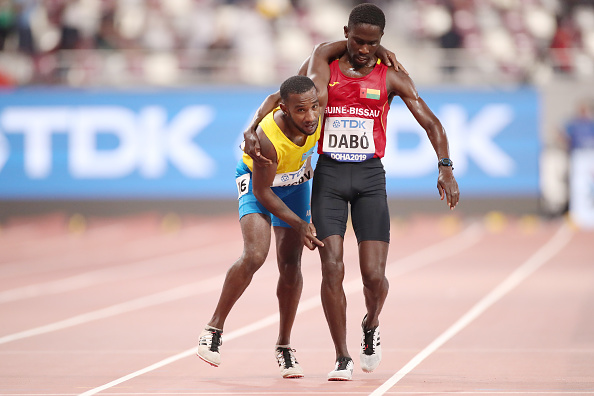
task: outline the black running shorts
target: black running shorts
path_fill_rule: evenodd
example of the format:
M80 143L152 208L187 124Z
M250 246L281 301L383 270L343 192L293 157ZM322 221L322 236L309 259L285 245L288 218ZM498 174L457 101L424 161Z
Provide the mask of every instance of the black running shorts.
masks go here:
M348 204L351 203L351 219L358 243L369 240L389 242L390 236L390 219L387 201L385 173L382 162L379 158L374 158L361 162L338 162L322 154L319 158L314 172L312 194L312 220L317 232L317 237L321 240L332 235L339 235L344 238L348 217Z

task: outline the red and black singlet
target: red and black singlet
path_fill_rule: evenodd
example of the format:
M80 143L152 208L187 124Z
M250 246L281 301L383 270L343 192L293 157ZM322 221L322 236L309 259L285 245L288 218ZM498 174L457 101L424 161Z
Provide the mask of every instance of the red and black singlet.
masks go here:
M366 76L358 78L346 77L340 69L338 60L333 61L330 65L331 76L328 86L328 102L325 112L324 122L318 148L318 153L327 155L335 160L343 162L361 162L373 157L380 158L384 156L386 141L386 122L388 111L390 107L386 87L386 75L388 68L378 60L373 71Z

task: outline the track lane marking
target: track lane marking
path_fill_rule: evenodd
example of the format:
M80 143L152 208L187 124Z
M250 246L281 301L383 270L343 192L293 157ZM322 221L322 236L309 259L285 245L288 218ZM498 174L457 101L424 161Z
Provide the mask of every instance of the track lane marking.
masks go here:
M7 262L1 262L0 271L0 276L6 277L10 276L14 277L44 274L56 271L82 269L78 265L72 266L72 265L55 268L47 268L48 260L51 264L60 263L81 262L81 254L73 253L65 257L61 255L49 257L41 256L28 258L21 260L14 260ZM125 241L120 250L125 252L131 256L140 252L146 255L147 246L157 246L156 242L161 242L164 235L155 233L149 235L143 236ZM95 246L96 243L103 242L103 240L97 241L98 238L112 240L118 237L107 237L112 230L110 228L116 225L106 225L88 232L89 236L85 243L92 244L91 250L105 250L99 246ZM210 231L215 223L214 220L194 225L180 231L177 236L187 238L192 236L196 233L206 235L206 237L215 240L215 236L211 237ZM70 235L65 234L54 237L56 238L63 239L65 243L71 242L76 239ZM107 253L105 257L101 257L96 264L101 264L106 262L105 258L113 256ZM202 246L212 243L207 239ZM39 264L41 259L44 265L40 268L37 264ZM137 260L147 259L146 258L133 258ZM49 244L48 239L41 240ZM157 250L154 254L160 254ZM172 253L165 252L164 255ZM108 228L107 231L102 229ZM93 255L93 259L97 258Z
M224 279L224 273L208 279L181 286L165 291L138 298L97 310L74 316L67 319L19 332L0 337L0 345L19 340L60 330L129 312L161 304L186 298L208 292L218 290Z
M539 249L527 260L515 270L502 282L494 289L477 303L465 314L449 328L421 351L387 381L370 394L370 396L379 396L384 394L404 377L420 364L424 360L456 335L489 308L497 302L563 249L570 241L573 233L566 224L562 224L561 226L549 241Z
M398 276L436 261L440 261L449 256L454 255L466 249L479 242L484 235L482 227L478 224L473 224L460 233L391 263L385 274L392 276ZM148 366L100 386L79 394L79 396L91 396L134 378L145 374L195 354L196 346L193 347ZM277 323L280 317L277 312L238 329L225 334L225 341L227 342ZM305 312L321 306L321 299L319 293L299 303L297 314ZM362 285L361 276L343 284L345 294L351 294L361 289ZM434 255L436 249L440 251L440 255Z
M161 292L155 293L109 306L104 308L81 314L59 321L22 331L0 337L0 345L26 338L60 330L98 320L137 310L190 297L208 292L219 290L223 283L226 272L208 279L180 286ZM276 256L272 255L266 259L264 266L276 259ZM225 249L229 249L229 242L224 242ZM188 254L188 251L180 254ZM241 241L236 244L243 244Z
M196 265L195 258L205 250L204 246L201 247L176 253L166 254L153 258L135 260L126 264L114 266L86 272L76 275L52 281L44 282L3 291L0 292L0 304L49 295L57 294L80 289L112 281L126 280L140 277L149 276L191 267ZM161 262L161 261L178 263L183 262L187 262L189 264L173 266L169 265L165 266L156 266L148 271L148 266ZM217 250L222 248L229 249L230 242L224 242L214 245L207 246L207 249ZM123 270L133 272L122 275Z

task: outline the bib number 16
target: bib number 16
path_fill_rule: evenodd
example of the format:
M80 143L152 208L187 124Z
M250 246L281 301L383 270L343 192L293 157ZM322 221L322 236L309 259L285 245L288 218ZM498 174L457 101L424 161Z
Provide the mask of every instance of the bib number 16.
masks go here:
M249 189L250 175L251 174L247 173L243 175L236 178L236 181L238 193L238 199L243 195L247 193Z

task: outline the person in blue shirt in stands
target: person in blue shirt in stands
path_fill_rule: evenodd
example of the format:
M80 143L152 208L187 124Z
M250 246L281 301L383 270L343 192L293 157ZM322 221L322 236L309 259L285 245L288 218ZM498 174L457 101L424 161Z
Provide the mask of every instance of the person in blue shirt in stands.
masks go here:
M570 121L566 126L566 132L570 151L582 149L589 149L594 150L594 117L592 106L593 108L592 102L584 100L579 104L577 116Z

